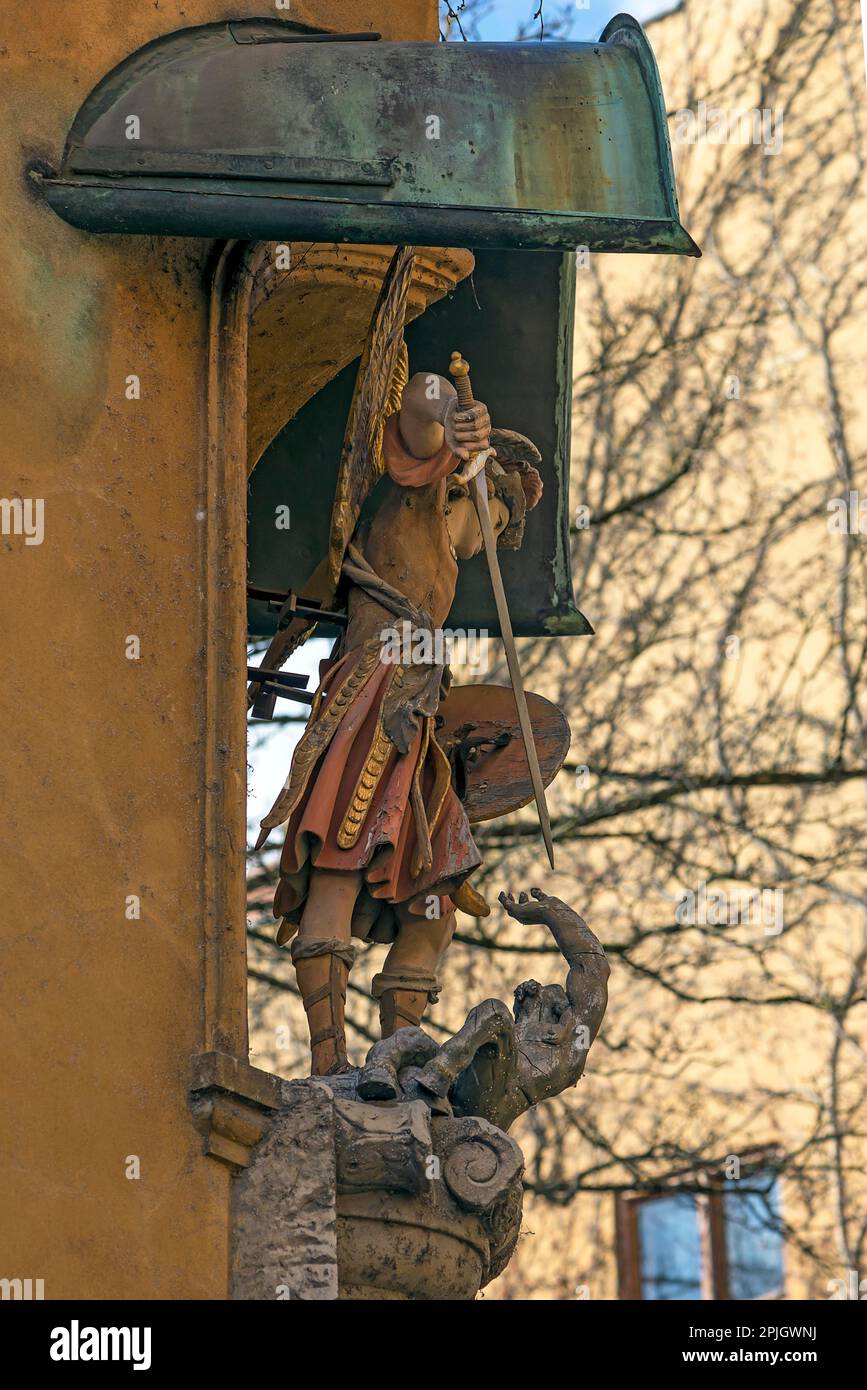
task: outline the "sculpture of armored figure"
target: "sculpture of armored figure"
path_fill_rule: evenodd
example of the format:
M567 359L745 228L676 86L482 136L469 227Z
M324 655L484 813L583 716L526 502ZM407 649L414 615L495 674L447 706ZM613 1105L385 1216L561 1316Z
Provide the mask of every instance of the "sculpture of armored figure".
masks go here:
M491 524L499 546L520 546L526 512L541 499L540 456L529 439L508 430L492 430L487 408L479 402L464 408L447 378L422 371L406 382L406 369L381 432L382 498L372 520L357 527L341 561L349 622L342 642L322 669L308 727L296 748L287 784L262 824L261 847L272 828L287 823L274 908L280 945L289 941L310 1030L313 1074L330 1075L347 1069L343 1007L356 939L392 943L382 971L373 980L384 1038L402 1027L417 1026L439 990L438 968L455 930L455 907L481 917L490 909L468 880L481 861L464 808L453 787L451 766L437 740L437 709L451 679L438 642L421 643L429 659L404 655L421 649L415 638L440 632L453 603L459 562L482 551L481 525L460 465L492 448L485 476ZM395 628L404 635L400 661L393 657Z

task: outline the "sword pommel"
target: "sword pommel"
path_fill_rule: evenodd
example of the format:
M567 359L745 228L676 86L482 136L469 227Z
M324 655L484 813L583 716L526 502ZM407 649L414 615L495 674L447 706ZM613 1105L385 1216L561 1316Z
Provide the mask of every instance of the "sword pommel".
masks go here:
M469 374L470 369L469 364L462 356L458 350L451 353L451 361L449 367L449 373L453 377L459 404L464 408L470 406L474 399Z

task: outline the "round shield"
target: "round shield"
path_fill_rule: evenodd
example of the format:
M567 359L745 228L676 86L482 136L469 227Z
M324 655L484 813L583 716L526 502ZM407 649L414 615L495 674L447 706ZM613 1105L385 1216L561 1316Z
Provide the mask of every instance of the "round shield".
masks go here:
M519 809L533 800L533 790L512 686L481 685L453 686L439 706L436 739L451 763L454 786L471 823L485 821ZM527 691L526 699L544 786L548 786L562 766L571 743L570 727L558 706L540 696Z

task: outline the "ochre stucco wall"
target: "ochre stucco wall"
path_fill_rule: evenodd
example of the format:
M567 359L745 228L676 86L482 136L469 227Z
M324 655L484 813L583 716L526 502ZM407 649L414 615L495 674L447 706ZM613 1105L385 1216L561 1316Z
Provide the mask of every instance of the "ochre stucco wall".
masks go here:
M202 508L204 479L208 275L215 248L204 242L91 236L61 223L29 188L24 167L35 158L56 167L70 122L92 86L125 55L162 33L215 19L276 14L262 1L163 0L159 8L121 0L76 0L59 7L42 0L6 0L0 62L0 263L0 460L0 496L45 499L45 535L41 546L0 534L3 676L0 686L4 1010L0 1014L5 1142L1 1160L0 1277L44 1279L46 1298L225 1298L230 1173L203 1153L187 1109L188 1062L203 1046L202 884L203 598ZM378 28L389 38L435 38L435 0L298 2L287 17L338 29ZM141 640L141 659L127 660L124 643L132 633ZM141 377L141 400L125 399L126 377ZM125 919L126 898L141 897L141 921ZM141 1160L140 1180L124 1175L129 1154ZM242 795L243 766L231 794Z

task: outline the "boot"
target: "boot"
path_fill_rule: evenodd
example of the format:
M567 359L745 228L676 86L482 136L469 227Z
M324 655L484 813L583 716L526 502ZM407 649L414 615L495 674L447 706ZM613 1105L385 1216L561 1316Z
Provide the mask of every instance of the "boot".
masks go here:
M405 1027L418 1027L429 1002L436 1002L439 986L435 976L423 971L406 968L399 972L386 971L374 977L372 984L372 996L379 1000L381 1033L382 1038L390 1037L399 1029Z
M355 957L354 947L336 939L312 940L297 937L291 949L298 985L307 1015L311 1048L311 1075L318 1076L334 1075L348 1070L344 1021L344 1013L348 976Z
M381 1038L391 1037L400 1027L419 1027L428 1003L427 992L392 989L383 990L379 1002Z

